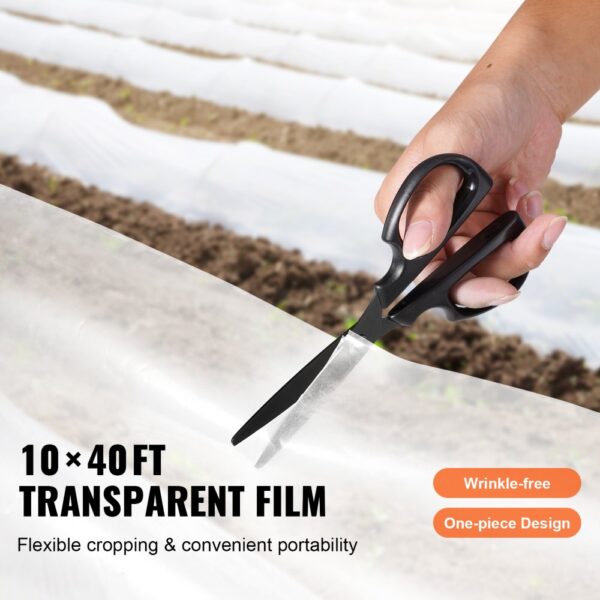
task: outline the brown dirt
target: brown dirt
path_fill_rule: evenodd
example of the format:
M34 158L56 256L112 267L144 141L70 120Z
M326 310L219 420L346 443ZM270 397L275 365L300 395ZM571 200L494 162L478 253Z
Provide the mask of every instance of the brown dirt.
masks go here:
M255 114L239 109L225 107L199 99L178 97L166 92L148 92L123 81L78 70L43 63L10 53L0 51L0 69L13 74L29 83L73 94L94 96L108 103L124 118L131 122L151 128L188 137L225 141L253 140L277 149L376 170L385 171L393 164L402 151L402 147L390 141L365 138L349 132L335 132L319 127L308 127L296 123L280 121L262 114Z
M135 203L57 175L37 166L24 166L12 157L0 157L0 182L120 232L234 284L304 320L328 332L339 334L367 303L373 279L364 273L338 272L329 263L304 260L299 252L285 250L265 239L237 235L218 226L202 223L190 224L151 205ZM600 411L600 371L591 371L582 361L559 351L542 357L516 336L501 336L490 333L474 321L452 323L425 316L409 329L392 333L383 341L387 350L409 360L487 379L559 398Z
M122 81L73 69L56 66L24 58L14 54L0 51L0 69L11 73L27 82L69 93L94 96L107 102L123 117L131 122L158 130L188 137L225 141L253 140L279 150L323 159L359 167L382 171L389 170L403 150L402 146L388 140L368 138L348 132L333 131L320 127L309 127L234 108L230 108L197 99L177 97L167 92L148 92ZM571 220L600 227L600 189L577 186L564 186L550 180L544 189L547 210L568 216Z

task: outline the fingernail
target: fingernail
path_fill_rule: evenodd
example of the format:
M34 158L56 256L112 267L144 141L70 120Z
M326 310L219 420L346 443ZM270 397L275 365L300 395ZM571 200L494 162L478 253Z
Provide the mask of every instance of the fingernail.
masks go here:
M567 217L555 217L549 224L543 236L542 245L546 250L550 250L558 239L565 227L567 222Z
M496 299L494 299L487 303L487 306L497 306L508 303L509 302L517 298L520 294L520 292L516 292L516 293L509 295L504 296Z
M433 231L433 223L429 220L424 220L409 224L403 244L403 250L405 258L409 259L413 259L426 253L431 247Z
M539 216L543 213L543 202L541 193L538 191L532 191L525 195L525 211L527 215L530 219L534 219Z

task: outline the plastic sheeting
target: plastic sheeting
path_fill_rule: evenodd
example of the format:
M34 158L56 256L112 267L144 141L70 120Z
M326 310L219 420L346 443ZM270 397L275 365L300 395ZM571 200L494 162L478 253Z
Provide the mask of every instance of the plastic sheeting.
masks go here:
M384 89L354 80L338 80L253 62L246 59L226 61L196 57L164 49L137 40L116 38L111 35L64 26L50 25L3 14L0 18L0 48L32 58L124 79L135 85L154 91L169 91L177 95L195 96L222 104L235 106L259 113L263 112L277 118L342 130L351 130L363 135L391 139L404 144L408 143L422 126L442 106L440 101ZM595 126L566 124L552 175L563 182L596 185L600 184L600 158L591 150L597 144L598 132Z
M76 97L23 84L13 77L0 74L0 151L46 166L59 173L140 201L149 201L170 212L190 220L205 219L222 224L240 233L265 236L286 247L299 248L308 258L325 259L342 269L363 269L379 277L389 263L388 249L380 240L381 226L371 208L382 174L274 151L253 143L228 144L185 139L146 130L123 121L102 102L90 98ZM599 282L588 272L588 265L600 262L600 242L598 230L570 224L542 268L533 273L518 301L483 316L483 322L495 331L518 334L544 352L558 347L578 356L584 356L591 365L600 365Z
M215 599L236 597L244 587L248 593L272 600L278 600L280 591L285 589L290 598L317 598L309 589L254 555L241 555L233 553L224 561L210 554L202 555L202 569L194 568L190 560L184 561L178 556L141 554L115 558L101 553L83 558L76 555L17 555L15 551L17 536L49 540L55 536L65 540L65 533L80 540L162 540L183 528L159 519L147 523L141 518L115 520L111 519L78 519L75 524L37 518L19 519L19 499L15 493L19 485L48 485L49 479L40 477L24 481L22 463L15 459L16 451L28 444L54 444L63 452L80 452L81 446L55 432L56 426L43 415L44 398L38 398L43 414L29 416L12 403L16 399L0 395L0 451L3 458L3 479L0 489L2 536L0 547L2 586L6 598L31 600L42 599L76 600L85 597L91 600L111 598L145 599L170 597L175 593L193 596L202 593L202 598ZM206 519L190 529L197 538L216 541L233 539L229 533ZM52 476L52 484L61 490L66 486L98 485L99 480L79 472ZM146 491L150 483L137 477L109 477L102 477L102 483L108 485L141 485ZM79 420L70 418L66 422L76 427ZM242 577L246 585L240 583Z
M600 552L600 481L595 453L600 427L600 415L573 405L483 381L408 363L373 346L295 438L261 471L251 465L267 439L264 431L239 449L228 444L231 433L276 387L332 338L234 287L106 229L2 187L0 191L0 389L0 446L3 458L3 477L0 489L0 575L10 598L157 598L193 592L200 597L329 598L389 598L482 598L543 598L592 597L600 582L592 557ZM245 485L249 495L242 518L197 519L99 518L23 519L17 485L49 483L47 476L24 477L21 449L25 444L56 443L62 451L84 450L96 443L166 443L161 480L134 479L136 484ZM535 501L535 505L569 505L580 512L584 526L575 538L560 541L520 540L449 540L436 537L431 526L432 515L443 506L461 504L436 497L431 478L441 467L462 466L555 466L576 468L585 482L579 495L567 501ZM96 555L32 555L15 552L16 536L73 536L82 539L236 539L298 539L343 536L358 541L357 554L222 554ZM288 519L253 516L251 491L256 484L326 485L326 517ZM132 478L95 477L88 470L61 471L51 479L56 485L131 484ZM486 505L485 501L469 500L471 506Z
M325 7L331 10L336 10L343 7L350 7L358 11L363 12L387 15L387 11L395 7L409 7L437 11L441 9L449 11L464 10L481 14L492 13L505 13L512 14L520 5L520 0L488 0L484 3L477 0L379 0L375 2L368 0L293 0L294 4L307 7ZM285 3L290 0L269 0L275 3ZM256 2L256 0L243 0L247 2Z
M341 77L352 77L364 81L415 93L448 97L470 70L470 65L435 59L391 45L381 46L319 38L311 34L299 35L256 28L221 19L217 20L190 16L172 11L167 8L157 8L121 2L108 2L101 0L54 0L50 3L43 0L0 0L0 7L81 25L93 26L123 35L140 37L144 39L228 55L251 57L313 72Z
M322 38L306 33L299 34L258 28L223 19L211 19L178 13L165 7L160 8L123 2L99 0L54 0L50 3L44 0L0 0L0 7L81 25L92 26L123 35L228 55L249 57L321 74L354 79L415 94L447 99L468 73L472 65L429 56L391 44L379 45ZM600 122L600 96L596 96L577 113L577 118ZM482 52L493 40L493 34L483 45Z
M127 0L132 3L168 8L192 15L218 19L230 19L256 27L286 31L311 33L322 37L374 44L394 43L426 54L462 60L475 60L485 49L491 37L498 33L510 15L509 11L498 12L474 11L445 6L437 7L434 11L415 6L393 6L383 3L371 3L361 6L336 6L329 9L327 3L314 4L310 6L292 2L252 2L233 0L216 2L209 0Z

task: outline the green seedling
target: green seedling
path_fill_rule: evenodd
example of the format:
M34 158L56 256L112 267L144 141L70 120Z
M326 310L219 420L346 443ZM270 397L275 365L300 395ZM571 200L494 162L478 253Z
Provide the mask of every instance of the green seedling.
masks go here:
M129 100L131 97L131 89L127 87L124 87L119 90L118 95L119 99L124 100Z
M345 319L344 323L344 327L345 329L349 329L355 325L358 321L358 319L352 316L350 316ZM376 346L380 348L385 349L385 345L384 344L381 340L377 340L374 344Z
M53 175L49 177L47 185L48 185L48 191L51 195L55 195L58 189L58 179Z
M350 316L345 319L344 324L344 329L348 329L354 326L358 321L358 319L352 316Z
M80 91L84 91L88 90L91 84L91 82L90 78L84 78L80 80L79 80L76 85L77 87Z
M345 295L348 287L344 284L330 280L328 280L325 285L330 290L336 294L341 296Z
M464 404L464 399L463 395L458 387L452 384L448 384L444 389L444 397L451 405L455 406L459 406Z
M107 236L105 235L100 238L102 245L110 251L115 251L121 248L127 243L126 239L122 239L118 237L114 236Z
M555 214L559 216L564 216L568 218L572 222L576 223L579 221L574 217L563 207L550 205L550 203L544 197L543 204L543 208L544 212L549 212Z
M189 117L185 116L179 119L179 126L183 127L187 127L190 123L190 121Z

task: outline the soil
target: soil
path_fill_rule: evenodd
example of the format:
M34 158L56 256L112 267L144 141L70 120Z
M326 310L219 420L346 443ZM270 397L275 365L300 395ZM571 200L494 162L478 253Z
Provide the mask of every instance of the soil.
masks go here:
M56 66L25 58L18 55L0 51L0 69L13 74L26 82L68 93L93 96L106 102L124 118L134 123L165 132L195 138L224 141L252 140L280 150L381 171L389 170L402 151L402 147L390 141L366 138L349 132L336 132L320 127L308 127L297 123L281 121L270 117L193 98L178 97L166 92L150 92L131 85L127 82L79 70Z
M281 121L270 117L193 98L178 97L166 92L149 92L123 81L78 70L48 64L0 51L0 69L13 74L29 83L73 94L89 95L104 100L124 118L136 124L162 131L188 137L224 141L253 140L279 150L384 172L390 169L403 150L402 146L391 141L360 136L349 132L332 131L321 127L309 127L297 123ZM543 189L546 205L546 210L567 216L573 221L600 227L600 189L580 186L565 186L550 180Z
M12 157L0 157L0 183L41 199L117 231L234 284L321 329L334 334L342 331L359 315L369 299L373 277L364 273L339 272L326 262L308 261L297 251L286 250L265 239L237 235L219 226L206 223L188 223L151 205L111 195L73 180L56 175L38 166L25 166ZM411 361L459 372L558 398L600 411L600 372L589 369L582 360L557 351L543 357L517 337L491 334L474 321L451 323L425 315L411 329L394 331L383 340L388 351Z

